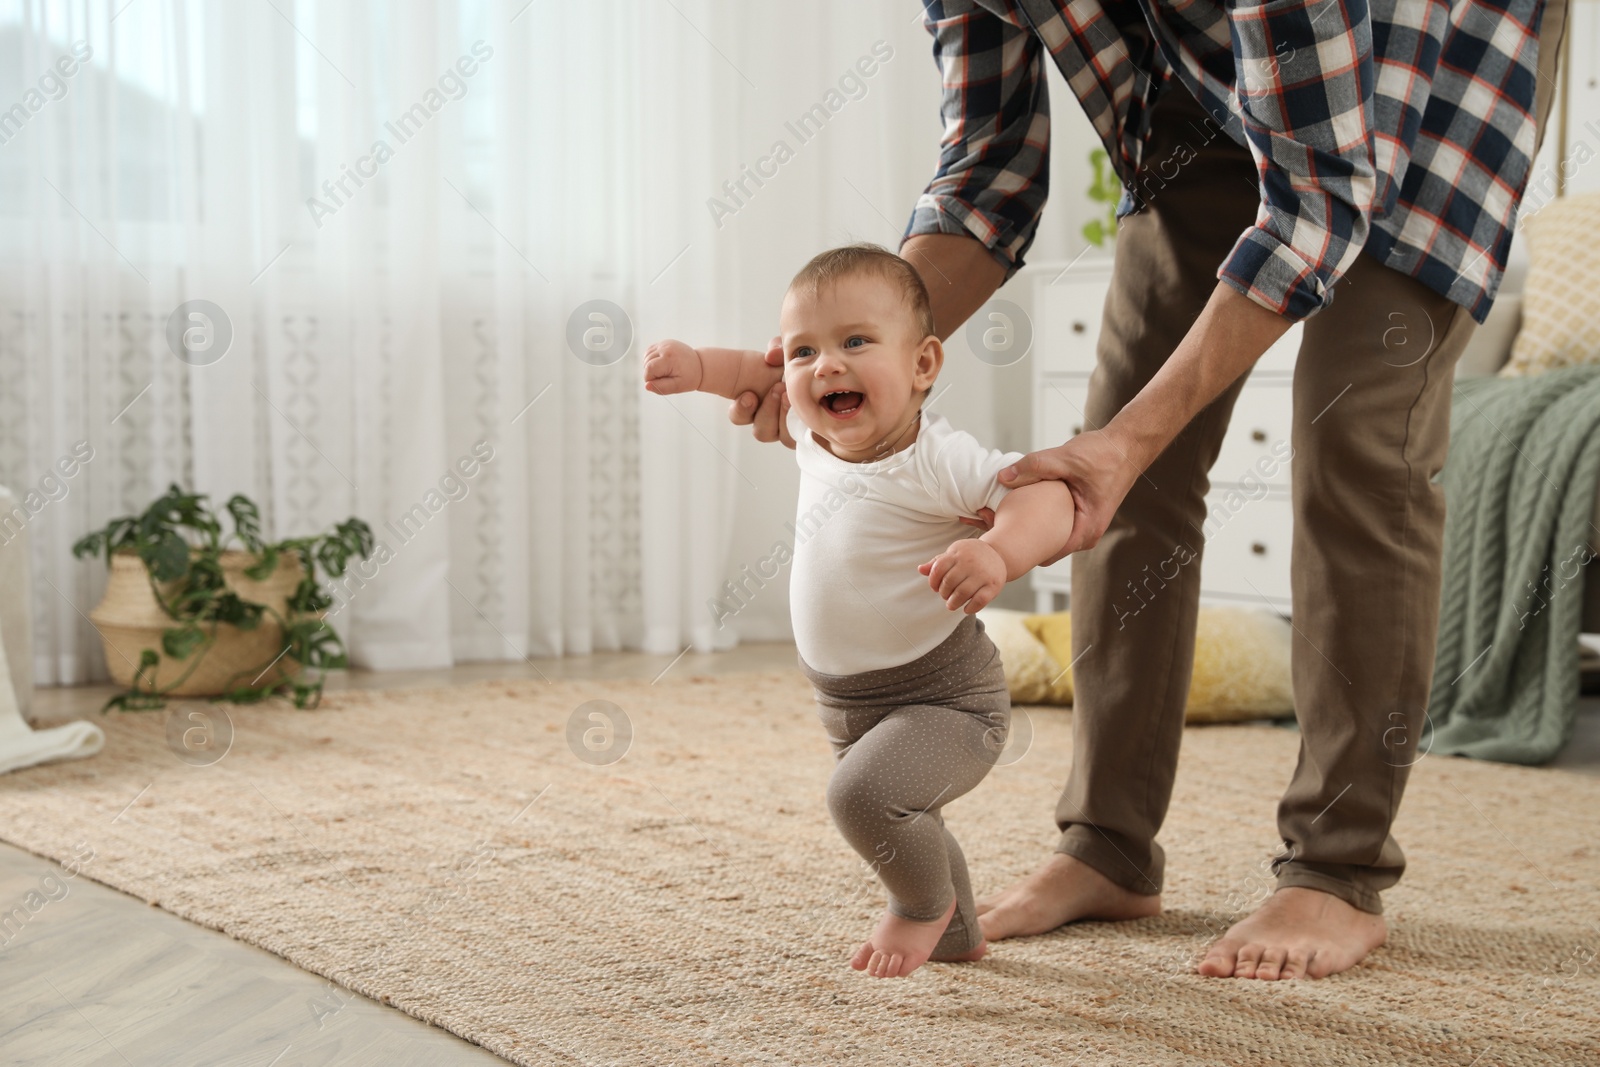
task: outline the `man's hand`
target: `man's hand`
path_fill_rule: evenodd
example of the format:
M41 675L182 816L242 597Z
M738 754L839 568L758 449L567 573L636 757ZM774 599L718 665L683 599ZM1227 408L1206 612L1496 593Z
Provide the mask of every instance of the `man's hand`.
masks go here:
M930 588L944 598L948 609L953 611L965 606L965 614L974 614L992 601L1006 584L1007 570L1005 561L994 547L976 538L958 540L932 560L919 566L918 572L928 576Z
M1047 566L1074 552L1095 547L1136 479L1144 475L1120 440L1109 430L1093 430L1079 434L1061 445L1029 454L998 474L1001 484L1013 488L1047 480L1061 480L1069 487L1074 503L1074 521L1071 534L1059 553L1043 563Z
M703 368L700 353L693 347L676 339L652 343L646 350L644 368L646 389L659 395L668 395L693 391L701 387Z
M784 382L780 379L763 397L754 392L746 392L740 395L730 407L729 416L731 423L741 426L754 424L754 437L761 442L780 441L792 450L796 445L787 428L788 403ZM778 368L783 367L784 355L780 337L774 337L770 343L765 359L768 366Z

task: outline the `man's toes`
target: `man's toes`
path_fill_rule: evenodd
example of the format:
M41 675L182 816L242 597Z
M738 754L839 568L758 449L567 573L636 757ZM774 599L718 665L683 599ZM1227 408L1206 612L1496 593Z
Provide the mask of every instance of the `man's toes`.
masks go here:
M1310 963L1315 954L1313 950L1302 948L1296 948L1289 951L1284 965L1280 975L1282 979L1300 979L1308 976Z
M1256 969L1256 978L1270 981L1278 979L1287 956L1287 950L1277 947L1271 947L1264 951Z
M1254 944L1246 944L1238 952L1233 975L1240 978L1255 978L1257 969L1263 952L1263 946Z
M1343 969L1337 966L1338 961L1332 953L1322 952L1315 952L1309 959L1306 970L1306 976L1315 979L1323 978Z

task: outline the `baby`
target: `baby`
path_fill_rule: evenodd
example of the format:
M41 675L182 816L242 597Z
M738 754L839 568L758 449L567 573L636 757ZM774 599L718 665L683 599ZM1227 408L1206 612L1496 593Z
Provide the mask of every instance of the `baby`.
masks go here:
M999 655L975 615L1006 584L1057 553L1070 535L1074 505L1065 483L1050 480L1007 491L996 474L1021 456L991 450L922 407L943 363L924 282L905 260L873 244L824 251L793 278L780 314L784 367L768 367L763 352L691 347L675 340L654 344L646 351L645 388L660 395L699 390L733 398L748 390L763 396L781 373L790 406L787 421L802 474L791 585L792 622L802 670L811 682L837 762L826 795L839 831L875 872L889 894L887 911L850 965L875 977L905 977L928 960L975 961L986 952L962 851L942 820L941 807L974 788L994 764L1004 743L1011 710ZM960 520L993 508L993 526L978 537Z

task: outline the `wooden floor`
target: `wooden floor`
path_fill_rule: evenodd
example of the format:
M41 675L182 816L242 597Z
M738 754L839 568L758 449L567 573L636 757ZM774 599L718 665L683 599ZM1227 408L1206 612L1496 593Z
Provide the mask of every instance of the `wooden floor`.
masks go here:
M0 843L0 914L34 890L53 897L8 941L0 930L0 1063L7 1067L322 1067L395 1067L501 1063L500 1058L439 1029L329 983L263 950L196 925L82 877L59 883L57 865ZM436 671L343 673L330 680L330 688L398 688L448 685L504 677L591 678L654 678L665 673L707 674L795 668L795 649L789 644L756 644L723 654L687 654L678 659L623 652L516 664L477 664ZM1583 700L1577 734L1553 767L1600 776L1600 698ZM38 690L33 717L48 724L94 714L112 690L87 688Z
M330 983L266 951L194 924L84 877L63 880L56 864L0 842L0 914L36 891L49 899L9 941L0 928L0 1064L4 1067L269 1067L446 1067L505 1063L501 1058L440 1029ZM475 664L439 671L341 673L330 679L329 689L430 687L506 677L632 678L794 668L793 644L755 644L726 653L674 657L624 653L510 664ZM42 725L94 715L112 690L104 687L38 690L31 716Z

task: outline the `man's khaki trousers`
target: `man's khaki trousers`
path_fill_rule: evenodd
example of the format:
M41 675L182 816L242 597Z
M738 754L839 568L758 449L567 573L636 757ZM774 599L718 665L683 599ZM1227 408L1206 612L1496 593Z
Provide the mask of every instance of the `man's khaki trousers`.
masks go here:
M1454 367L1476 326L1466 310L1363 252L1336 288L1333 303L1307 320L1293 378L1292 682L1301 739L1298 763L1277 811L1283 850L1273 862L1279 885L1320 888L1368 912L1381 912L1380 892L1400 879L1406 860L1390 829L1418 750L1430 693L1438 622L1445 499L1433 479L1446 460ZM1170 802L1193 663L1209 477L1243 378L1200 413L1132 488L1098 546L1073 558L1071 603L1075 694L1074 765L1057 807L1058 851L1080 858L1121 886L1145 894L1160 892L1165 857L1155 838ZM1148 205L1122 221L1085 416L1085 426L1102 427L1149 381L1183 338L1216 286L1216 271L1257 211L1256 171L1249 152L1218 130L1185 87L1173 82L1154 107L1147 166L1195 154L1169 182L1139 177ZM1555 0L1544 11L1537 107L1543 137L1567 5ZM1239 766L1234 775L1268 785L1281 781L1281 766ZM1169 581L1170 559L1195 556Z

